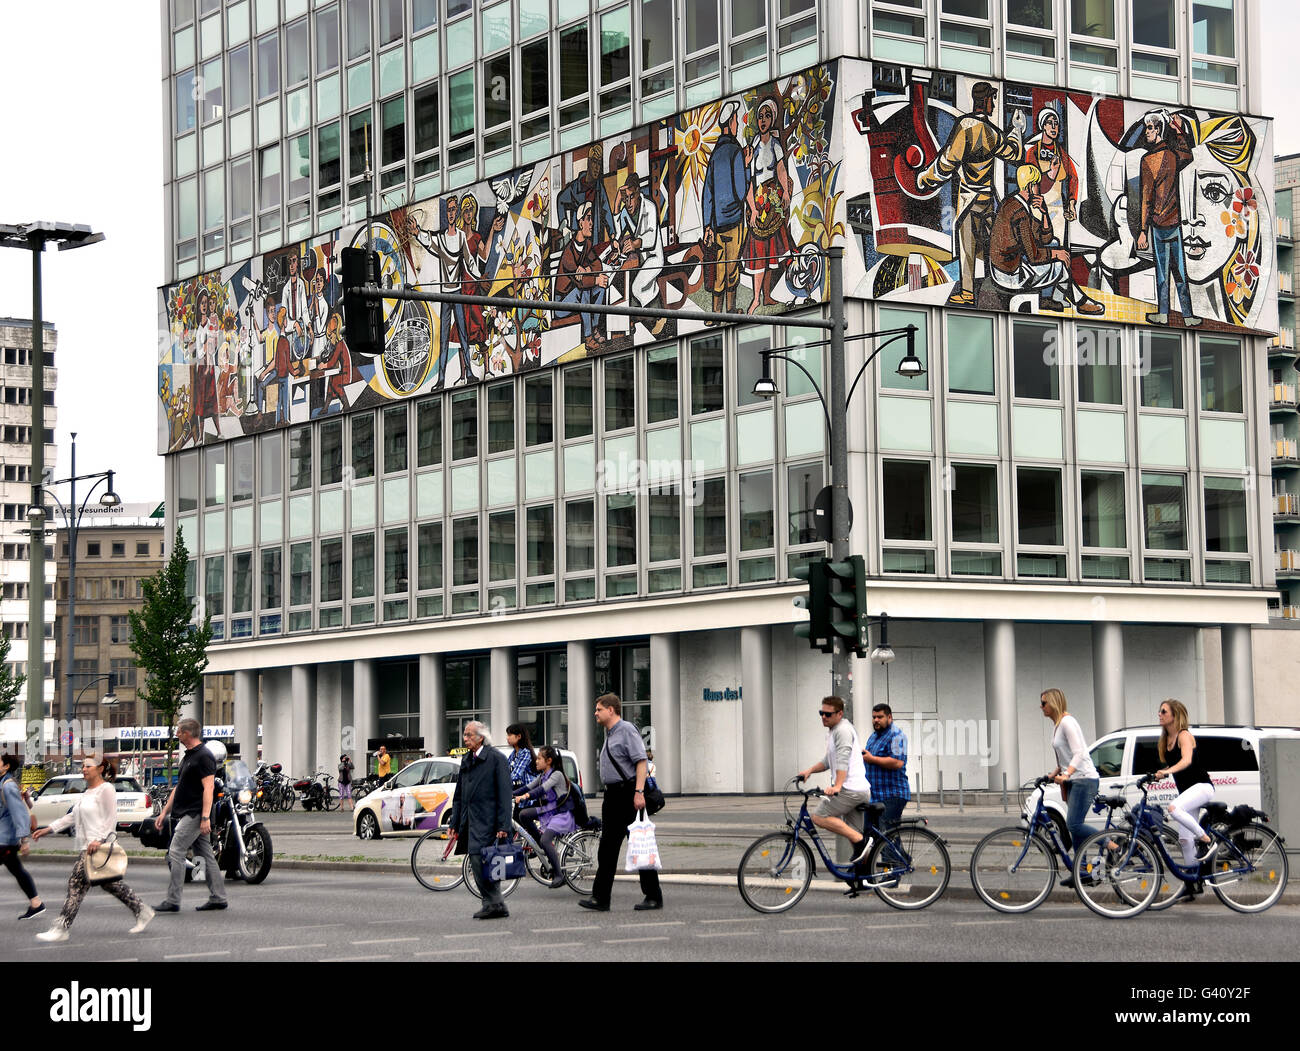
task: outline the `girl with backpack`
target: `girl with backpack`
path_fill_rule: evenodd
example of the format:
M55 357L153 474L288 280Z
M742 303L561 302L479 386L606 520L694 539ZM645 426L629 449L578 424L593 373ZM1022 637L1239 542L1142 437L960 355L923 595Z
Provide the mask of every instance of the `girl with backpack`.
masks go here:
M552 876L550 888L558 888L565 884L555 844L557 838L575 830L571 796L572 785L564 771L558 749L548 745L538 749L537 762L541 772L523 788L523 792L513 800L517 804L537 803L521 810L517 819L533 838L539 841L546 855ZM540 834L535 819L540 819L541 829Z

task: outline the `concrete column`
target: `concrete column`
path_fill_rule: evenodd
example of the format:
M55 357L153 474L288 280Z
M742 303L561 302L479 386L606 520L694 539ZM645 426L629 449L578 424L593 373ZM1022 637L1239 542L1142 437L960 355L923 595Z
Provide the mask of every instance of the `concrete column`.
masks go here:
M675 633L655 634L650 637L650 673L652 718L654 727L656 778L662 791L676 794L682 790L681 692L680 685L679 636ZM748 770L748 751L746 751L746 770ZM590 724L590 711L587 715Z
M490 658L490 706L491 716L490 727L495 743L504 744L507 725L516 722L518 717L518 683L516 650L512 647L498 647L491 650Z
M362 776L374 771L367 741L378 736L378 719L377 700L378 688L376 663L372 660L358 660L353 662L353 720L355 739L354 769Z
M251 770L256 769L258 754L259 691L259 673L255 670L243 670L234 673L234 724L235 740L240 746L240 754Z
M202 699L205 691L204 683L201 683L197 690L186 697L177 714L177 722L186 718L194 718L204 725L204 716Z
M343 744L344 738L342 704L342 689L343 665L335 663L317 665L315 697L316 708L314 746L317 765L335 775L339 756L345 751Z
M577 641L567 643L566 662L566 692L568 711L568 730L569 748L577 757L584 776L584 788L589 794L600 787L599 773L596 764L594 709L595 695L594 651L591 641ZM652 689L654 682L652 649Z
M316 669L315 665L295 665L291 670L291 701L292 723L290 734L290 755L294 776L308 777L318 769L316 753Z
M419 659L419 731L424 740L425 750L437 755L445 755L448 749L446 726L446 691L443 654L422 654Z
M988 788L1000 788L1004 772L1009 786L1020 784L1018 744L1018 716L1016 704L1016 669L1015 624L1010 621L984 621L986 717L989 722L989 741L997 741L997 754L988 769Z
M771 747L773 731L772 646L771 628L767 626L741 627L740 636L742 710L742 739L743 789L744 793L770 793L775 789Z
M290 671L286 668L265 669L261 676L263 756L269 763L281 763L285 768L285 773L295 777L300 773L292 768L291 744L290 691Z
M1220 629L1223 673L1224 721L1229 724L1253 725L1255 721L1253 682L1253 649L1250 625L1225 625Z
M1120 728L1126 724L1124 693L1124 654L1122 625L1114 622L1092 624L1092 645L1095 723L1094 729L1096 738Z

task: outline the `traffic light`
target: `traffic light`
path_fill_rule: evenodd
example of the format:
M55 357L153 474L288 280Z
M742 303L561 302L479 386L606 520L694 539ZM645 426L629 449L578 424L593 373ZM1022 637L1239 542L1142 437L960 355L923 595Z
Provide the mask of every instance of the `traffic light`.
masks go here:
M809 561L795 568L793 574L796 578L808 581L809 589L804 603L809 612L809 623L797 624L794 629L795 636L809 639L811 646L827 653L833 652L833 638L829 620L830 608L828 599L829 595L826 558Z
M379 267L379 253L358 248L344 248L341 253L342 282L344 291L344 323L346 340L350 351L373 355L382 355L384 351L384 333L382 300L363 297L352 290L360 285L378 285Z
M829 561L825 563L829 628L831 636L842 639L846 648L860 657L867 656L869 618L867 612L865 570L864 558L854 555L843 561Z

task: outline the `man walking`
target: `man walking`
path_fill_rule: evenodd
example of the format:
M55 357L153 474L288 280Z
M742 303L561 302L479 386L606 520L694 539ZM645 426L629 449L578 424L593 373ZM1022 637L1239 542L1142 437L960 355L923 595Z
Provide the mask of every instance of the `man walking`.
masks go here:
M907 740L902 730L893 726L892 709L887 703L878 703L872 709L873 732L864 747L862 755L872 800L884 806L882 820L885 827L898 823L905 805L910 798L910 787L906 776Z
M1167 118L1165 111L1153 111L1144 117L1144 135L1147 151L1140 165L1140 208L1137 245L1138 252L1153 252L1157 292L1157 313L1146 315L1146 322L1156 325L1168 325L1169 299L1169 277L1173 274L1185 327L1197 327L1202 321L1194 316L1188 283L1182 228L1179 185L1180 173L1193 159L1181 119L1176 116Z
M469 753L462 758L449 825L457 835L456 854L469 853L472 875L482 892L483 906L472 918L478 919L506 918L508 914L498 882L484 877L482 850L497 840L505 841L512 826L512 799L509 766L504 756L492 746L487 729L481 722L471 721L464 727L463 740Z
M819 713L827 732L826 754L823 759L797 775L805 781L814 773L832 771L835 781L826 789L817 814L810 816L816 827L827 829L849 840L852 845L852 861L856 866L865 860L872 841L844 818L854 815L858 806L870 802L871 793L863 762L861 741L852 723L844 718L844 700L836 695L822 698Z
M616 694L604 694L596 700L595 718L607 735L599 759L599 770L604 786L601 817L603 824L598 852L598 865L591 898L579 901L581 907L597 911L609 911L613 884L628 826L646 805L644 790L648 775L647 756L641 736L636 727L621 718L621 700ZM664 905L657 871L645 868L639 872L643 901L634 906L636 911L660 910Z
M155 819L155 827L160 831L167 817L174 814L177 819L167 856L170 878L166 899L154 908L157 913L178 913L184 877L186 853L192 845L197 859L204 861L204 872L209 894L208 901L197 907L197 911L223 910L228 907L223 877L211 844L211 814L217 765L216 757L202 744L200 723L194 718L184 718L178 725L177 738L185 749L176 785L162 811Z

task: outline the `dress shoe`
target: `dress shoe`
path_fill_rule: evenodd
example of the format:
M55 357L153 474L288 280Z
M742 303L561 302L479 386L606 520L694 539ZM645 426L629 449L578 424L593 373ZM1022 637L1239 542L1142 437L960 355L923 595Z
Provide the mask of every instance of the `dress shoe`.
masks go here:
M606 912L610 911L610 904L600 902L593 899L581 899L578 903L580 907L594 911L602 912Z
M1089 299L1083 301L1076 305L1075 309L1078 314L1089 316L1099 316L1105 313L1105 305Z
M662 910L663 906L662 900L656 900L647 898L634 906L634 911L653 911Z
M179 913L179 905L164 901L154 907L155 913Z
M196 907L196 911L216 911L228 909L228 903L225 901L208 901L201 905Z
M473 919L482 919L507 918L509 914L505 904L485 904L480 910L473 915Z

